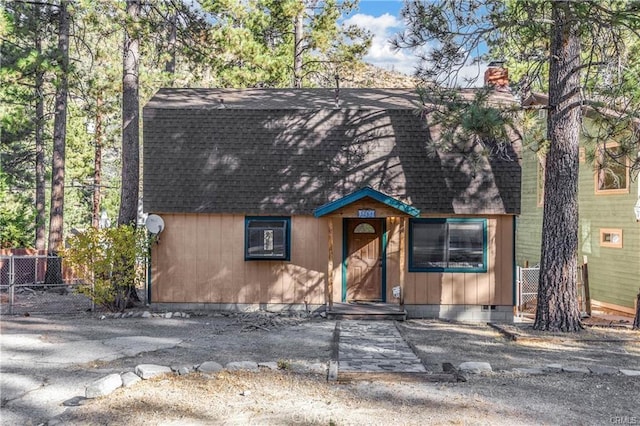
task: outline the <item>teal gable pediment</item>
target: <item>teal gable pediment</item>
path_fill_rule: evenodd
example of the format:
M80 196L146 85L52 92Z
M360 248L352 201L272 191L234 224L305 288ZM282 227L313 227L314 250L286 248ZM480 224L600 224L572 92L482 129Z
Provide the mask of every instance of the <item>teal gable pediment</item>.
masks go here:
M384 204L405 214L415 217L419 217L420 213L420 210L374 189L370 187L365 187L332 202L323 205L314 210L314 217L318 218L334 212L340 209L364 198L370 198Z

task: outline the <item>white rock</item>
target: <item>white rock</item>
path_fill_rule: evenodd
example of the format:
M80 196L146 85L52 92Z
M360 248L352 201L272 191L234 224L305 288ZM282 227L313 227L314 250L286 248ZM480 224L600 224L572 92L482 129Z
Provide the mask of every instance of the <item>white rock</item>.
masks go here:
M327 374L327 364L323 363L312 363L303 361L292 362L291 367L294 372L305 373L310 373Z
M172 318L173 314L170 312L168 312L164 314L164 317L168 319Z
M493 372L490 364L486 362L464 362L459 365L458 369L460 372L464 372L468 373L477 374L488 372Z
M152 316L152 314L148 311L144 311L141 316L143 318L151 318Z
M151 364L141 364L135 367L135 373L143 379L149 379L159 375L171 373L172 371L170 367L163 366Z
M619 369L615 367L597 365L597 364L589 367L589 371L590 370L592 374L599 375L613 375L618 373Z
M620 373L621 373L626 376L640 376L640 370L634 370L620 369Z
M225 368L228 370L232 371L237 370L258 371L258 365L256 362L250 361L239 361L237 362L230 362L226 364Z
M124 387L128 387L132 386L138 382L142 380L138 375L133 372L126 372L121 375L122 382L122 386Z
M338 362L332 360L332 361L329 362L328 377L328 381L333 382L333 381L337 381L338 377Z
M208 361L203 363L198 366L197 371L199 372L206 373L217 372L222 370L223 369L222 365L216 362L212 361Z
M120 374L114 373L97 380L92 383L85 388L85 398L96 398L102 396L108 395L118 388L122 386L122 380Z

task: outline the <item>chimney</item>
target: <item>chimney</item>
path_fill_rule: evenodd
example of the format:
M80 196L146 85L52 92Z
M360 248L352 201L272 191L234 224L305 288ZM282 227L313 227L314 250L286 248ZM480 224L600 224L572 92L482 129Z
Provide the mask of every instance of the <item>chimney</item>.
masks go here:
M484 81L485 87L492 87L497 91L506 92L510 91L509 85L508 70L503 67L504 61L492 61L485 72L484 77Z

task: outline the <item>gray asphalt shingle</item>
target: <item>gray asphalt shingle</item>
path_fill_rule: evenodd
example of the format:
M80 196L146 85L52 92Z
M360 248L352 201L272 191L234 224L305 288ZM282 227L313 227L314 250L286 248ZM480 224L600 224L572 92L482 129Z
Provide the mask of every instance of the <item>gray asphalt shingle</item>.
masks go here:
M361 188L368 186L418 208L424 213L491 214L518 214L520 209L520 164L516 161L483 160L475 170L461 156L439 152L430 155L429 145L438 135L438 130L427 128L425 121L415 114L419 98L409 89L340 89L340 108L335 108L335 93L329 89L161 89L144 108L144 206L148 212L198 212L252 214L311 214L315 208Z

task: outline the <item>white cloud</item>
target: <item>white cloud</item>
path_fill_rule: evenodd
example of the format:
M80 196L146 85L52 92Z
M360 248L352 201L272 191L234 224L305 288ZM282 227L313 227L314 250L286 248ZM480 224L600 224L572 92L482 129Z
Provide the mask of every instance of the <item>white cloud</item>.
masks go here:
M373 37L371 46L368 53L364 58L365 61L384 69L398 71L412 76L416 67L419 63L417 56L408 49L403 49L396 51L391 46L390 41L397 33L404 30L404 23L399 19L387 13L380 16L375 16L358 13L343 21L345 26L356 25L371 32ZM465 87L470 84L464 78L477 78L476 82L470 86L482 86L484 72L486 68L486 64L467 65L460 69L457 76L457 86Z
M373 37L370 49L364 60L367 62L385 69L397 71L412 75L418 62L417 58L407 50L394 51L390 43L390 41L397 32L402 31L404 26L402 21L391 15L386 13L377 17L365 14L356 14L344 21L345 26L356 25L371 32Z

